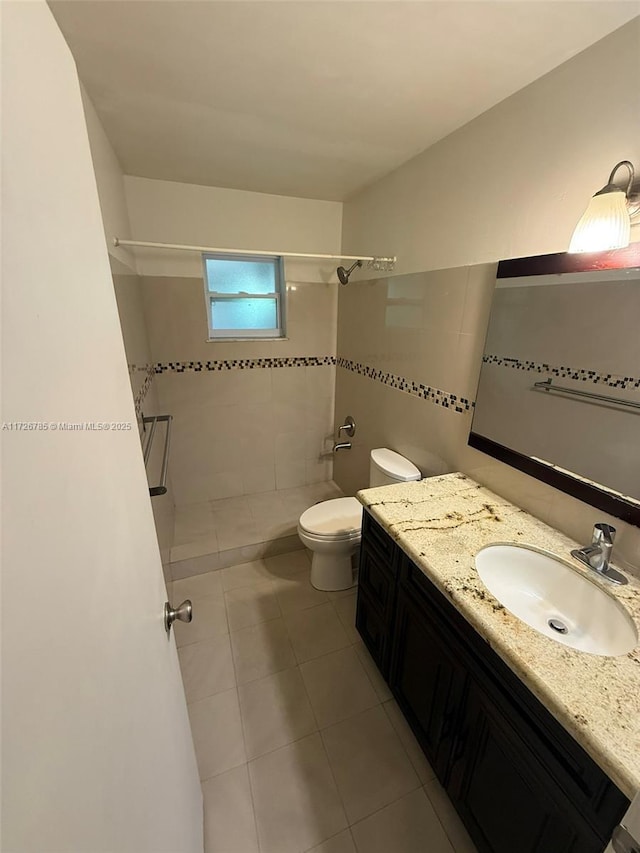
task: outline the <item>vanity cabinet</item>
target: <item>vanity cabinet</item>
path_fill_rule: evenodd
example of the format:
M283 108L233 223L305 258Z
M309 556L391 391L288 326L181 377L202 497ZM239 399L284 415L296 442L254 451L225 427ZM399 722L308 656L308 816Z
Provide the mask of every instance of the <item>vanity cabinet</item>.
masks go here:
M356 624L441 783L449 795L481 853L602 853L613 829L628 806L628 800L443 595L365 511L364 518Z

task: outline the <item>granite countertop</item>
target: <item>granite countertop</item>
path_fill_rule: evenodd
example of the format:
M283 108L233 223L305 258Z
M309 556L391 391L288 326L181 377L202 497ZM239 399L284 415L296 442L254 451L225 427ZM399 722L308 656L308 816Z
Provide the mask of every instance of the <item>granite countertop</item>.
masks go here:
M578 651L545 637L508 612L485 587L475 569L474 556L484 546L499 543L528 545L554 553L598 584L625 606L640 632L640 582L631 575L627 586L614 586L570 557L570 550L585 544L577 543L458 472L419 481L362 490L356 496L412 560L444 594L630 800L640 789L640 646L624 656L606 657Z

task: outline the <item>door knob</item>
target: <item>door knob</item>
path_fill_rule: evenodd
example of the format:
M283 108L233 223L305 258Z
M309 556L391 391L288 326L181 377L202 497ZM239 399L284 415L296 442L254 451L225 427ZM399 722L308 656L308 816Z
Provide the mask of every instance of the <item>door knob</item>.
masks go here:
M192 622L193 614L193 609L191 601L187 599L181 603L175 610L170 603L166 601L164 608L164 622L166 631L169 635L173 623L177 620L188 623Z

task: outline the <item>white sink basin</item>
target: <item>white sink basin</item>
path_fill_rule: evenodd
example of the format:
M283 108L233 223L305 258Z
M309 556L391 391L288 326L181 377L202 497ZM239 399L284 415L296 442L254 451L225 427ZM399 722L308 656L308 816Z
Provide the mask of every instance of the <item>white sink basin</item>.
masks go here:
M560 643L594 654L606 656L623 655L634 649L638 643L638 634L633 620L623 606L599 586L566 564L550 555L517 545L490 545L479 551L475 558L476 568L481 579L490 592L514 615L536 630Z

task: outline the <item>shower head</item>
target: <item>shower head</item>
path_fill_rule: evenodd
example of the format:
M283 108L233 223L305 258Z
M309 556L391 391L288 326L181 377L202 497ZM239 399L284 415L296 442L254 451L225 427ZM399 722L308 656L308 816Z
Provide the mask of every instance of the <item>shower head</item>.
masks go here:
M342 265L337 268L337 273L339 280L342 285L346 285L349 281L349 277L353 270L357 267L362 267L362 261L357 259L347 271Z

